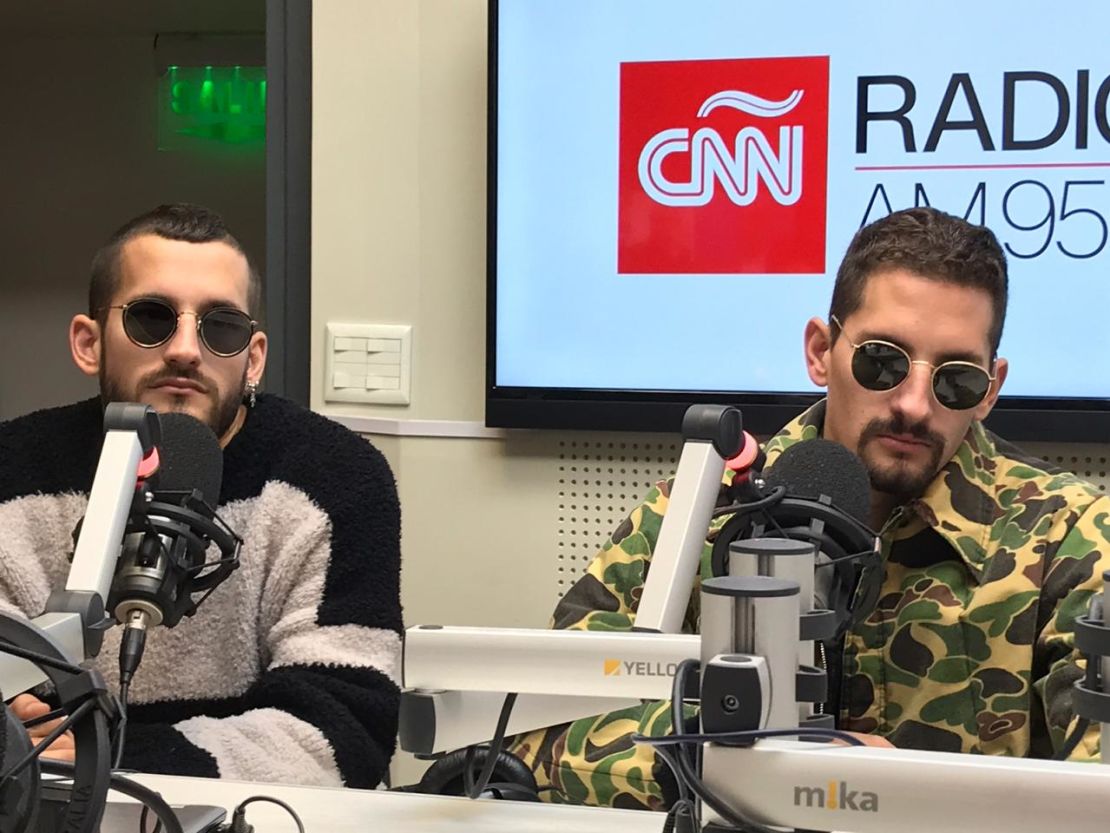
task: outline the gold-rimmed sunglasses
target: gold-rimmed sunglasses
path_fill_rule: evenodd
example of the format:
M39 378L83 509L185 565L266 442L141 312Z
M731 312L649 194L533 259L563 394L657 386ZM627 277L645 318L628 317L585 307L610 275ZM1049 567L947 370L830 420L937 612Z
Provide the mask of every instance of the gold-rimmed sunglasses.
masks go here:
M940 405L953 410L967 410L980 404L987 395L996 377L986 369L971 362L955 360L936 365L922 360L914 360L903 347L883 340L872 339L856 344L847 334L838 318L834 314L831 318L853 349L851 368L855 380L866 389L874 391L889 391L898 386L908 377L913 365L921 365L932 368L931 386L934 396Z
M177 329L181 315L192 314L196 316L198 337L210 352L219 357L229 357L237 355L247 348L259 324L246 313L234 307L217 307L200 314L179 312L167 302L154 298L141 298L125 304L108 306L103 309L121 309L125 333L132 342L144 348L155 348L170 341Z

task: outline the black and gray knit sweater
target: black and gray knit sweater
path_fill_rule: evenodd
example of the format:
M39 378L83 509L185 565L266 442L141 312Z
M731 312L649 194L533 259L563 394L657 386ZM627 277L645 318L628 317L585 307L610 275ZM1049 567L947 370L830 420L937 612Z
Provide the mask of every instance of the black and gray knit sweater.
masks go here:
M278 397L262 395L225 451L219 514L243 539L240 568L190 617L172 629L152 629L142 663L132 683L124 766L148 772L369 788L382 781L395 745L402 619L399 597L399 508L393 476L383 456L367 442L341 426ZM74 527L84 513L102 442L101 404L95 400L38 412L0 425L0 607L33 617L41 613L51 589L65 585ZM109 632L100 655L94 662L114 689L118 684L119 627Z

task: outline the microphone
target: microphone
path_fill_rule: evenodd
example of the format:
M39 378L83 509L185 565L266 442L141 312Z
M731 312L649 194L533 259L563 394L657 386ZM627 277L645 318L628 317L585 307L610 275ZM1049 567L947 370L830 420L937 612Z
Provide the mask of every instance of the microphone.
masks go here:
M755 499L743 499L738 505L717 511L736 511L717 536L712 551L713 576L730 575L729 561L736 542L754 539L784 539L808 543L814 548L818 571L815 590L819 606L836 612L838 633L861 621L877 602L880 582L860 583L865 570L879 565L880 547L877 535L868 526L870 511L870 479L862 460L844 446L822 438L794 443L784 451L762 480L755 480Z
M208 427L187 414L171 413L160 417L162 440L159 446L159 468L139 483L110 590L106 609L125 627L120 654L121 683L128 685L141 658L148 626L176 627L183 616L192 616L208 594L237 568L241 539L215 514L222 480L223 455L215 435ZM207 560L208 545L215 544L221 556L213 561Z
M160 466L151 480L155 493L179 492L184 493L195 491L200 493L199 497L211 507L218 503L223 471L223 454L215 435L209 427L187 414L175 412L159 416L163 441L159 445Z
M845 447L822 438L794 443L783 452L766 474L740 493L741 503L717 511L735 513L722 527L713 545L711 561L713 576L767 576L790 581L799 587L798 605L801 616L796 637L797 676L795 682L799 725L834 727L839 700L840 675L839 652L828 653L826 644L839 640L850 627L861 622L877 603L880 590L881 549L878 537L867 525L870 513L870 478L862 461ZM817 655L821 667L809 665Z
M787 448L769 471L765 481L768 488L784 486L790 496L831 503L865 526L870 517L870 479L865 466L860 458L841 444L825 439L818 438L797 443Z
M0 784L0 831L38 831L57 819L57 829L85 833L99 829L111 777L113 733L118 759L123 749L127 687L142 655L147 625L159 622L171 626L195 611L207 594L237 567L241 539L216 515L222 473L222 453L212 432L191 417L177 414L160 417L147 405L111 402L104 410L104 440L84 516L74 531L74 547L66 585L51 592L43 613L32 620L0 612L0 677L6 697L29 689L49 680L65 715L54 733L73 732L76 762L66 771L73 785L58 808L46 810L38 757L48 744L44 742L32 748L27 731L0 702L0 752L4 761ZM99 655L104 631L114 618L124 622L120 698L113 697L97 669L77 664ZM209 544L215 544L220 558L206 561Z

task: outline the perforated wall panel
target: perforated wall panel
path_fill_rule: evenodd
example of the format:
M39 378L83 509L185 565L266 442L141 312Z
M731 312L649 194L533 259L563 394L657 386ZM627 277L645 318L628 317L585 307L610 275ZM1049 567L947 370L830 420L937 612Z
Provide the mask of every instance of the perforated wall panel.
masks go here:
M654 437L639 434L636 439L562 440L558 443L556 488L556 503L558 514L556 589L559 597L577 579L614 529L641 500L655 482L673 473L681 450L679 442L673 435Z
M681 449L673 435L638 435L634 440L620 435L599 440L590 438L558 440L554 499L558 514L557 535L556 592L559 597L572 585L604 543L605 539L640 501L655 482L673 474ZM1096 484L1105 492L1110 482L1110 445L1085 445L1061 443L1023 444L1025 450L1073 472Z

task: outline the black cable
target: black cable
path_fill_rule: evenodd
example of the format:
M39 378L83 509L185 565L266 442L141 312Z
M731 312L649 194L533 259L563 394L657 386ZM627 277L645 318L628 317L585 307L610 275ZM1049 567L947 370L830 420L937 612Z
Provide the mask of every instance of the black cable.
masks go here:
M472 745L467 748L464 758L463 769L463 785L464 795L470 797L474 789L474 781L473 764L477 747Z
M540 793L550 791L554 791L558 788L554 785L537 786L534 790L530 787L523 784L512 782L495 782L491 781L485 785L484 791L490 791L499 790L503 792L516 791L538 798Z
M149 813L149 807L145 803L142 807L140 818L140 833L148 833L146 825ZM160 820L156 819L155 828L149 833L161 833L162 825Z
M690 791L682 771L673 757L669 754L655 754L661 751L654 748L653 753L669 768L674 776L679 792L679 797L669 809L664 826L664 833L674 828L676 822L672 817L672 813L676 813L678 808L687 803L691 808L691 813L696 817L696 807L690 797ZM677 754L681 754L681 746Z
M695 803L688 799L679 799L668 811L664 822L663 833L698 833L701 827L697 817Z
M785 538L789 537L785 532L782 527L772 513L761 509L761 513L766 522L773 527L780 537ZM780 502L785 497L786 487L776 487L776 491L781 488L783 494L779 498Z
M183 833L179 819L159 793L117 773L111 773L110 778L110 788L129 797L136 799L153 811L168 833ZM75 775L75 767L71 763L50 759L41 759L39 766L43 773L61 776L72 780Z
M27 649L10 642L0 641L0 653L6 653L29 661L40 667L44 666L69 673L75 676L82 674L85 670L69 662L62 660Z
M154 813L158 820L154 833L159 833L163 825L168 833L183 833L180 821L169 805L159 793L119 774L113 773L110 777L110 789L114 790L137 800Z
M827 567L833 567L847 563L862 561L864 559L875 555L875 550L865 550L855 553L845 555L841 557L815 564L815 569L819 569Z
M505 697L496 727L494 736L489 745L486 760L478 779L467 792L468 797L476 800L489 782L502 748L508 723L517 695L516 693L508 693ZM472 763L471 750L468 750L469 763ZM470 766L466 765L464 773L470 771Z
M776 737L815 737L842 740L852 746L866 746L867 744L849 732L841 730L816 727L797 727L793 728L753 730L713 733L693 733L680 735L650 736L635 734L631 737L635 742L642 743L656 747L712 742L728 746L747 746L760 739Z
M649 738L639 735L633 735L633 741L647 743L653 746L655 753L679 772L689 788L701 801L729 824L742 830L754 833L782 833L777 830L742 816L737 813L714 794L689 765L685 757L670 748L685 743L710 741L725 735L760 735L764 737L825 734L821 729L800 729L793 730L766 730L749 732L725 733L718 735L692 735ZM853 745L865 746L860 740L849 735L843 739L850 740ZM842 736L847 733L835 733Z
M145 648L147 631L144 624L128 624L124 627L119 650L119 665L121 686L125 684L129 685L142 659ZM137 621L145 622L146 613L133 614Z
M712 511L711 518L719 517L728 514L734 514L740 512L748 512L762 509L779 503L786 495L786 488L782 486L776 486L767 496L755 501L738 503L716 508Z
M671 706L672 734L677 736L685 730L685 719L683 711L684 696L686 689L686 677L692 669L700 669L700 661L688 658L679 663L673 678ZM676 780L679 791L679 802L689 799L689 793L679 773L675 772ZM680 746L677 754L685 755L687 750ZM688 764L693 762L688 759Z
M5 772L0 775L0 783L6 782L24 769L43 754L54 741L67 731L75 723L97 707L97 701L90 699L83 702L64 720L50 732L19 761Z
M58 708L36 718L32 718L22 722L23 728L28 729L53 721L62 717L66 714L65 709Z
M251 825L247 824L245 818L245 809L247 805L256 802L266 802L280 806L292 817L300 833L305 833L305 829L302 821L299 816L289 804L279 799L263 795L248 797L238 805L233 812L232 821L224 828L230 833L245 833L253 829Z
M686 785L687 789L728 823L743 830L752 830L756 833L777 833L770 829L737 816L704 785L699 777L695 768L685 754L683 744L687 741L679 741L673 755L669 745L653 745L653 752L675 772L678 783ZM681 703L685 694L685 679L691 668L701 664L696 660L688 659L680 663L672 680L672 718L676 702ZM700 814L695 806L693 813L694 829L700 829ZM674 734L666 737L670 740L686 737L673 726ZM640 735L634 734L632 738L634 742L639 742ZM678 824L677 814L674 818L674 826ZM688 799L680 799L679 804Z
M1090 725L1089 719L1084 717L1080 717L1077 722L1075 727L1059 751L1054 756L1054 760L1067 760L1079 744L1088 729Z
M129 683L121 681L119 697L119 719L115 741L115 753L113 757L113 769L119 769L121 765L126 735Z
M1075 727L1070 735L1068 735L1061 749L1053 756L1053 760L1066 760L1078 746L1090 725L1090 719L1080 716ZM1081 654L1086 664L1084 684L1086 688L1092 691L1102 691L1101 670L1101 657L1097 657L1085 652Z
M114 744L113 769L118 769L121 765L126 737L128 697L130 684L144 654L147 634L145 626L147 614L133 611L128 624L124 627L119 649L120 694L120 715Z
M781 833L781 832L745 818L737 814L720 800L701 780L695 772L686 768L686 763L684 758L672 755L671 751L658 746L655 751L659 755L665 758L671 757L687 782L689 788L701 801L729 824L741 830L757 833Z
M684 783L693 794L729 824L753 833L778 833L771 828L741 816L719 799L702 781L695 766L686 754L687 745L699 748L705 742L750 744L761 738L790 736L835 738L843 740L852 745L863 746L863 742L849 733L838 730L812 727L739 731L735 732L675 734L658 737L645 736L638 733L632 735L632 741L652 746L656 755L674 771L680 784ZM681 720L681 705L685 692L686 676L699 661L688 659L680 662L672 681L672 723L677 718ZM673 824L677 825L679 817L675 815Z

